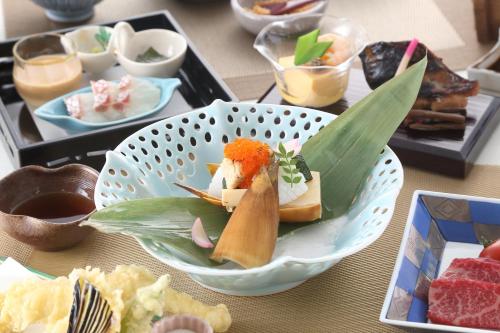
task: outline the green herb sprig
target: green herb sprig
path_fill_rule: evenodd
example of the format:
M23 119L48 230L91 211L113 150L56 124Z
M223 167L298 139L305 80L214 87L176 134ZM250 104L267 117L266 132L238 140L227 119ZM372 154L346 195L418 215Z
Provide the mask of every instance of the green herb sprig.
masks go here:
M321 30L317 29L299 37L296 44L294 62L296 66L304 64L316 58L318 58L325 54L326 51L330 48L333 43L332 41L326 42L317 42L320 31Z
M104 50L107 48L111 35L106 29L105 27L99 27L99 32L94 35L95 38L102 48Z
M278 146L278 152L275 153L279 160L279 165L282 169L284 173L282 176L283 180L291 186L292 188L294 184L298 184L301 180L300 171L296 167L297 160L293 159L294 151L287 151L284 145L280 142Z

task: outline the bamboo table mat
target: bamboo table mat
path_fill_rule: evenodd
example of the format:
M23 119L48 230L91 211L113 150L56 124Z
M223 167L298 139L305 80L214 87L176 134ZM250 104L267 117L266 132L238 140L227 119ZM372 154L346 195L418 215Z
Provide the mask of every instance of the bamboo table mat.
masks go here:
M364 332L369 333L400 332L400 330L379 323L378 318L397 255L413 192L418 189L492 197L500 197L500 167L492 166L475 166L466 180L450 178L410 168L405 168L405 184L398 199L394 216L388 228L380 239L366 249L345 259L328 271L291 290L275 295L259 297L240 297L223 295L207 290L190 280L188 276L161 263L149 255L131 238L120 236L95 233L77 247L62 252L48 253L33 250L29 247L10 238L6 234L0 233L0 255L10 256L24 264L41 271L54 275L68 274L74 267L96 266L110 272L118 264L142 264L158 275L168 273L172 275L174 288L184 291L205 302L212 304L226 303L233 317L233 323L230 333L263 332L283 333L302 332Z

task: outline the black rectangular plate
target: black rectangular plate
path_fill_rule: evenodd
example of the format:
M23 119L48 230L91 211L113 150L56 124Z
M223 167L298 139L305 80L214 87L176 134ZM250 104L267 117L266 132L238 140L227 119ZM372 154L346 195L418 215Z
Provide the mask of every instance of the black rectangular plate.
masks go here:
M403 129L398 129L389 142L389 146L396 152L403 164L455 177L465 178L481 150L500 120L500 98L487 95L480 94L470 98L467 108L467 124L462 136L451 131L447 133L430 133L420 134L410 133ZM339 114L371 92L371 90L367 84L362 70L352 69L347 90L343 98L336 103L320 110L331 113ZM277 88L273 85L259 100L259 103L272 104L288 104L281 97Z
M200 54L169 12L163 11L140 16L124 19L132 25L136 31L156 28L167 29L179 32L187 39L188 47L184 63L176 76L182 81L182 85L178 88L170 102L163 111L154 116L131 122L106 128L68 135L55 139L44 140L42 135L35 123L32 115L16 91L12 79L12 47L18 39L11 39L0 43L0 138L12 162L16 168L27 165L35 164L50 167L56 167L71 163L80 163L88 165L99 170L104 164L106 151L113 149L124 139L141 128L166 117L187 112L211 104L214 100L219 99L226 101L238 101L236 97L217 74L210 67ZM59 30L62 34L75 28ZM117 22L109 22L102 25L112 26Z

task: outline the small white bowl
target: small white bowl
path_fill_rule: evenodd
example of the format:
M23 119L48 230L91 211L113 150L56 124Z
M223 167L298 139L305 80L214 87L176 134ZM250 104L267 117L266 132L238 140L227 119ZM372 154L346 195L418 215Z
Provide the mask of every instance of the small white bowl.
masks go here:
M183 63L187 47L187 41L183 36L176 32L164 29L151 29L135 32L131 25L125 22L119 22L114 26L115 34L114 43L116 55L119 63L130 74L136 76L163 77L170 77L174 76ZM164 60L152 63L143 63L135 61L136 57L144 52L151 47L168 58Z
M255 1L256 0L231 0L231 6L236 17L240 24L248 31L256 35L266 26L271 23L278 21L281 21L314 14L323 14L326 10L328 4L328 0L321 0L311 8L305 11L298 13L279 15L262 15L256 14L249 10Z
M103 72L114 65L116 61L113 51L113 38L114 32L113 28L100 26L84 26L66 34L63 36L71 40L76 48L77 55L81 61L84 71L91 73L99 73ZM92 48L101 47L95 37L101 28L104 28L111 36L105 50L98 52L92 52Z

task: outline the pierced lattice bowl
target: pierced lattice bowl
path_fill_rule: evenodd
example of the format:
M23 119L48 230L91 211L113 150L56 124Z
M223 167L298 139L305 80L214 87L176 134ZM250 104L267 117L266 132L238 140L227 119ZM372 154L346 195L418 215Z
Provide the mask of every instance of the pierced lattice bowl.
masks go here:
M223 143L232 141L239 136L252 138L266 142L272 147L278 142L298 138L303 143L337 116L315 110L298 107L247 103L230 103L216 101L209 106L194 111L157 122L140 130L126 139L113 151L107 153L106 163L99 177L95 192L95 201L97 209L126 200L164 196L189 196L186 192L173 185L175 181L201 188L207 188L211 179L205 163L221 161L223 157ZM197 282L210 289L232 295L266 295L290 289L328 269L345 257L363 249L379 238L391 220L398 194L403 184L403 171L400 161L387 146L380 155L379 159L349 211L342 217L308 225L278 239L273 259L269 264L258 268L242 269L233 266L203 267L187 263L158 243L145 239L137 239L146 251L161 261L188 274Z

